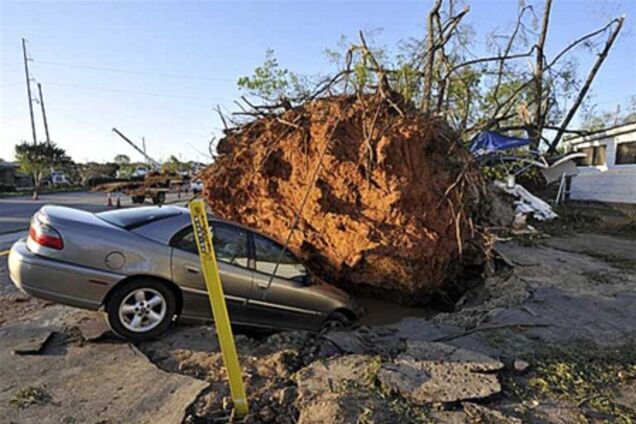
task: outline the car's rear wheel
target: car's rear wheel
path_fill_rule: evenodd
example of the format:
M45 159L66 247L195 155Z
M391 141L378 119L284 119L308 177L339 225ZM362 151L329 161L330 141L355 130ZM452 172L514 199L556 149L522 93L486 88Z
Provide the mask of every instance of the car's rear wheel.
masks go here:
M321 326L321 331L324 332L334 329L339 328L345 328L351 325L352 321L348 316L341 312L332 312L329 316L323 323Z
M152 339L164 332L170 325L176 313L177 303L176 297L170 288L158 281L149 279L131 281L116 288L106 306L107 319L112 331L121 337L134 341L142 341Z

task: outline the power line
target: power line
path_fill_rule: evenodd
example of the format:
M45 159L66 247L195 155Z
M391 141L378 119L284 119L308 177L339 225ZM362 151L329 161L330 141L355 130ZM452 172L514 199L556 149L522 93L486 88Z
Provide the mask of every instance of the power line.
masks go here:
M231 101L231 99L225 98L207 97L199 96L185 95L162 93L139 91L132 91L128 90L111 88L88 86L47 81L43 83L45 84L85 90L95 91L110 92L128 94L140 95L158 97L178 98L189 99L194 99L212 101Z
M18 118L22 116L25 111L24 108L22 108L7 117L6 115L1 116L0 122L5 126L6 126L13 121Z
M17 85L23 83L23 81L15 81L17 82L8 83L0 85L0 88L4 88Z
M212 77L205 77L188 75L167 73L157 73L122 69L81 65L48 61L34 60L36 63L48 65L90 70L111 72L145 76L156 76L166 78L171 78L193 80L208 81L236 82L236 78Z

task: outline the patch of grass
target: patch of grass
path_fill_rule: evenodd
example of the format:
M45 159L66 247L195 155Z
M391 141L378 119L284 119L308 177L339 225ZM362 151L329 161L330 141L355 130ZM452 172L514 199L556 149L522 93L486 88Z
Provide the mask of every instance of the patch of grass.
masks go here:
M382 404L377 404L381 408L386 408L401 419L398 421L403 424L420 424L432 422L428 413L430 409L426 406L421 406L415 405L405 399L397 393L385 389L380 383L377 377L382 364L382 356L374 356L359 381L344 380L335 385L331 388L331 392L346 395L350 395L358 401L362 408L362 413L358 416L357 423L364 424L377 421L369 421L373 415L373 410L367 407L362 406L362 400L383 400Z
M369 365L365 371L363 378L363 383L367 386L374 386L375 382L382 363L382 359L379 355L372 358L372 359Z
M488 342L488 344L496 348L499 348L503 346L507 339L507 336L502 333L503 332L494 331L492 332L487 332L483 334L483 338Z
M632 218L627 222L614 228L609 229L606 233L611 235L632 240L636 238L636 218Z
M555 351L536 356L532 359L527 358L532 365L527 377L509 376L503 379L504 394L526 405L536 404L548 400L562 401L580 409L581 414L598 414L608 417L608 422L628 424L636 421L636 410L615 402L619 387L624 381L636 379L636 349L631 345L617 350L605 349L592 349L588 346L568 351Z
M42 388L29 386L20 389L14 394L10 401L11 405L21 409L25 408L32 405L39 405L48 403L52 399L50 395L45 391Z

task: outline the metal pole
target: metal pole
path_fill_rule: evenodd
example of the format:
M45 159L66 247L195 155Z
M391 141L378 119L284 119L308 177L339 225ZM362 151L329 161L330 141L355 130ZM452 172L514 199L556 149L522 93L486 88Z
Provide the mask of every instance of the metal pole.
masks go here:
M146 146L145 137L142 137L142 148L145 156L146 154L147 156ZM146 160L146 162L148 165L150 164L148 160Z
M39 95L40 102L44 125L47 145L48 143L49 145L50 141L48 125L43 98L41 86L41 83L38 83L38 87Z
M135 144L118 130L115 127L111 130L114 132L118 135L131 146L146 158L147 161L151 163L154 167L159 168L161 167L161 164L157 161L153 159L145 153L145 151Z
M31 90L30 85L30 81L28 65L28 60L26 52L26 42L25 38L22 38L23 60L24 58L25 73L29 107L31 123L32 130L33 144L37 144L37 140L35 124L33 111Z

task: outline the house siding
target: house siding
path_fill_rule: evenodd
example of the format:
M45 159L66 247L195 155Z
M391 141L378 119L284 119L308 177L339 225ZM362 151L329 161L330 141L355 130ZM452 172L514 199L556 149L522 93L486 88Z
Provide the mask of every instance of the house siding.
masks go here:
M583 137L568 140L566 144L571 151L577 148L606 145L606 164L601 166L584 166L578 167L578 175L572 177L569 193L569 198L575 200L599 201L604 202L636 204L636 164L615 165L617 144L624 142L636 142L636 124L631 124Z

